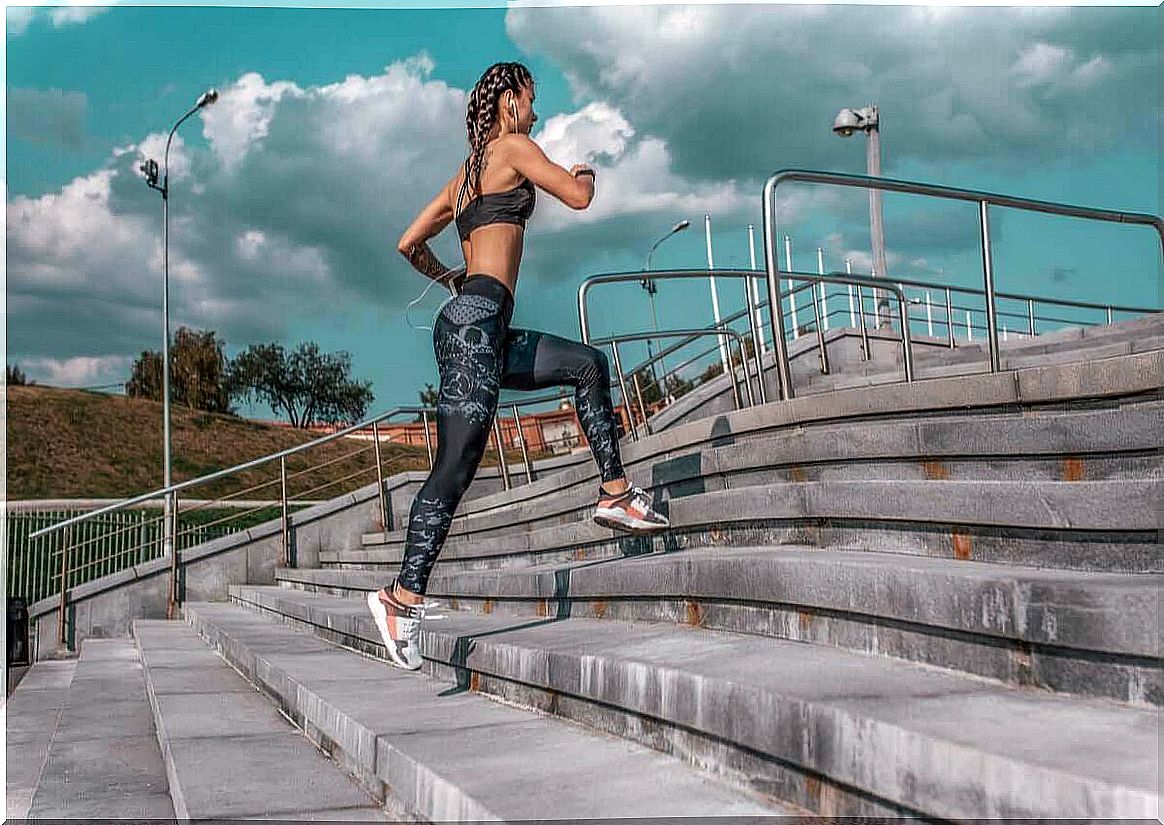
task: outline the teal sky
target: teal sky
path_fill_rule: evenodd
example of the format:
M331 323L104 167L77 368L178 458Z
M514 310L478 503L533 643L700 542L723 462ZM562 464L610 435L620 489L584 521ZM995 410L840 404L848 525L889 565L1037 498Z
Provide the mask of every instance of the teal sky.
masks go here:
M640 268L650 243L683 217L693 225L658 248L654 267L706 267L703 215L711 214L716 265L748 267L747 225L755 224L760 262L760 192L767 174L788 166L863 173L865 138L838 139L828 130L837 109L877 102L881 108L884 175L1159 215L1158 8L941 8L869 6L768 6L755 4L577 8L377 9L150 7L71 10L9 8L6 41L7 363L18 363L33 379L66 387L124 382L139 351L160 348L161 203L136 172L141 156L160 157L164 135L206 87L221 89L220 102L184 124L171 155L171 324L216 330L231 354L254 342L311 340L352 353L355 377L372 380L377 409L416 401L418 388L437 379L429 335L406 324L402 309L426 284L394 251L396 238L465 156L464 98L490 62L517 59L529 65L538 81L539 144L564 166L587 161L599 170L598 196L588 212L570 212L543 193L528 232L515 323L577 338L576 286L589 274ZM1150 229L999 211L993 222L998 289L1042 296L1160 307L1160 244ZM891 275L975 287L982 280L975 207L890 194L884 198ZM868 202L864 191L795 187L780 202L797 269L816 270L816 247L824 247L827 267L869 273ZM651 312L644 293L633 285L595 294L596 334L648 328ZM710 323L707 284L663 285L658 296L661 327ZM410 316L426 326L441 300L435 288ZM451 229L432 244L447 264L459 263ZM725 312L743 307L738 286L720 284Z

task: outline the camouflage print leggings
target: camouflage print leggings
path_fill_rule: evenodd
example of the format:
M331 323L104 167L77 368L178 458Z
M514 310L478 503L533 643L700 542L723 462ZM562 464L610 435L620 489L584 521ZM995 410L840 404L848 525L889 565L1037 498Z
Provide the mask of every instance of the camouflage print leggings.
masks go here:
M577 413L604 482L621 478L623 473L609 388L609 368L605 354L592 347L545 333L509 328L514 302L506 285L489 275L474 275L464 281L461 293L445 305L432 329L440 379L437 419L438 446L433 470L413 501L408 522L406 544L398 581L412 593L425 594L429 576L449 530L457 505L474 477L489 436L501 389L535 390L564 385L574 386Z

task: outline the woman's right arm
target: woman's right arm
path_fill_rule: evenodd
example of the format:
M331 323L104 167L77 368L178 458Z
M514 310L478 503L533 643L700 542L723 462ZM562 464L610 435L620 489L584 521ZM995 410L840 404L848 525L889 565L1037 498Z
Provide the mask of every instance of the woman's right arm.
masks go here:
M594 196L594 177L589 174L574 174L550 160L539 146L524 134L513 134L506 138L506 161L520 174L573 209L582 210L589 206Z

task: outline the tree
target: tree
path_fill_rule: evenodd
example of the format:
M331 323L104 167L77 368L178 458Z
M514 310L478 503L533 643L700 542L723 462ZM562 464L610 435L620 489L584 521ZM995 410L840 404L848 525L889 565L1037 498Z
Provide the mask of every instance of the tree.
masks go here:
M133 365L130 379L126 384L126 394L130 397L138 397L161 402L162 397L163 381L161 353L156 351L143 351Z
M29 382L25 373L20 369L18 365L6 365L6 384L10 386L22 386L30 384L35 384L35 382Z
M346 352L323 354L315 342L303 342L288 354L279 343L252 345L232 360L227 371L226 389L229 397L249 401L257 399L270 405L274 413L285 413L292 426L304 428L316 423L350 424L362 418L373 398L370 382L355 382L350 379L351 356Z
M436 408L439 401L439 391L434 388L432 384L426 382L424 390L419 391L420 406L428 408ZM424 418L423 414L418 414L414 419L414 423L423 422Z
M224 342L217 340L215 331L194 331L183 326L178 330L170 352L171 389L171 401L208 412L229 413L229 397L225 385L226 361L223 355ZM126 384L126 395L161 401L163 392L162 358L158 351L143 351L133 366L130 379Z

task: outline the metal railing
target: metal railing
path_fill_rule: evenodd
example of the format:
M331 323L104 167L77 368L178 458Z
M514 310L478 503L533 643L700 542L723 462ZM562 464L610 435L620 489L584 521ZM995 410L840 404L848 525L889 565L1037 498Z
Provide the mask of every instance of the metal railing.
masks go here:
M1152 226L1157 232L1164 254L1164 221L1159 216L1076 206L894 179L808 170L780 170L768 178L763 189L763 224L765 265L770 296L779 294L779 273L775 242L777 234L775 197L778 186L791 181L893 191L977 203L979 207L979 224L982 253L988 346L991 372L999 372L1000 366L992 249L989 227L989 206L997 206L1087 219ZM776 301L769 305L781 398L794 397L787 347L784 337L783 303ZM888 282L898 281L883 274L879 281Z
M751 382L751 375L748 369L746 349L743 336L734 330L723 328L712 329L684 329L659 332L626 334L595 340L590 345L611 345L614 364L621 395L629 410L629 397L622 368L618 345L625 342L671 337L684 337L690 340L703 336L727 337L736 341L739 353L740 364L743 368L743 382L747 396L748 406L754 406L756 402ZM641 414L641 423L650 435L645 406L637 379L637 373L660 357L655 356L637 367L629 373L633 379ZM730 380L735 409L742 409L742 401L733 368ZM638 440L638 428L632 421L631 436L633 440ZM757 377L762 383L762 375ZM757 360L757 368L761 366Z
M684 269L630 273L613 273L592 276L583 281L578 290L578 301L582 343L591 344L587 298L591 289L600 284L633 281L648 277L652 280L671 280L704 279L710 276L745 280L745 295L751 335L754 342L757 338L756 316L752 298L751 281L757 277L754 270L712 270ZM757 374L762 375L762 365L758 348L754 348L754 358ZM643 333L638 341L667 336L667 332ZM768 400L762 379L759 388L761 404ZM706 334L707 329L687 332L689 336ZM721 321L720 329L724 328Z
M389 523L379 425L402 414L423 415L428 411L419 407L397 407L367 420L297 446L197 478L185 481L57 521L26 534L30 552L52 559L56 575L58 599L58 644L65 646L69 590L97 577L161 557L167 547L185 548L206 538L210 528L216 528L211 537L225 535L279 518L283 565L294 563L290 519L292 510L313 500L334 498L336 486L354 489L369 482L373 473L377 482L382 523ZM179 500L181 493L261 468L276 468L278 476L193 505ZM371 427L373 443L294 470L288 460ZM166 613L172 618L181 597L179 590L179 551L172 551ZM167 517L139 519L124 515L161 500L165 501ZM201 510L202 518L183 529L178 519L181 513L188 517ZM306 482L307 475L327 469L323 483ZM258 491L278 486L278 497L266 501ZM127 533L142 535L143 528L149 533L147 542L133 541ZM361 457L374 452L374 463L360 466ZM312 485L291 495L292 482ZM245 496L253 506L236 506Z

